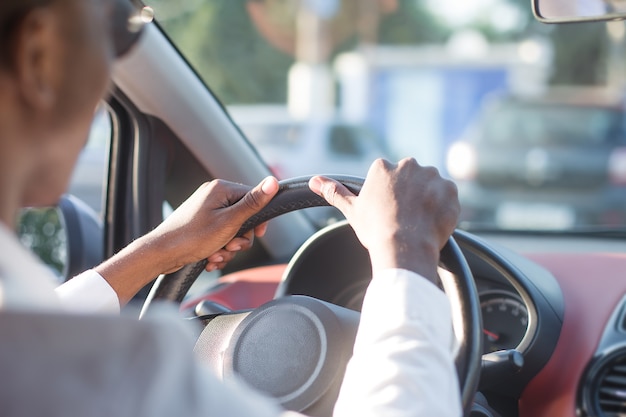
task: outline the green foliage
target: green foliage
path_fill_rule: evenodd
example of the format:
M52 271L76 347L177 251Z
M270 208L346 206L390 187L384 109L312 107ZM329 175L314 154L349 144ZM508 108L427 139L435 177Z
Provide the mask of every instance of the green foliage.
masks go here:
M240 103L285 103L287 96L287 74L294 61L294 57L275 48L257 31L246 10L247 0L196 0L184 2L185 7L173 9L171 0L154 0L149 3L155 10L157 19L164 30L168 33L204 80L225 104ZM413 0L400 0L398 11L382 18L379 33L379 42L387 44L409 44L441 41L447 34L446 28L430 15L420 3ZM333 54L354 46L357 40L355 32L351 37L340 39ZM293 0L273 0L274 9L293 7ZM355 25L353 22L340 22L339 26ZM340 18L352 18L355 16L342 14Z
M211 88L224 103L251 103L264 102L285 103L287 95L286 74L295 59L269 45L256 30L245 10L246 0L212 0L202 2L194 9L159 21L168 34L170 34L198 72L207 82ZM158 18L161 4L170 0L152 1Z
M272 46L258 31L249 16L245 6L252 0L185 0L179 3L168 0L151 0L150 5L155 9L157 19L208 85L225 104L285 103L287 96L287 78L289 69L294 61L293 53L286 53ZM492 18L497 18L497 9L487 9L485 14L467 27L482 32L490 42L515 42L531 36L545 37L553 42L555 54L552 84L600 84L604 82L606 68L604 64L608 43L604 24L595 24L549 26L538 23L533 17L528 0L506 0L520 11L521 17L518 27L503 32L494 26ZM384 45L414 45L428 43L443 44L452 33L452 29L430 12L422 0L398 0L398 9L393 13L380 17L377 40ZM356 14L360 0L342 0L342 8L333 25L336 37L331 57L340 52L354 48L359 43ZM298 0L264 0L273 13L287 21L283 26L295 28L294 11Z
M551 84L578 85L600 85L606 83L606 69L609 43L605 23L577 23L557 26L551 34L551 38L555 45L554 68L554 74L551 80Z
M27 209L23 210L19 220L18 233L22 243L40 257L43 262L49 266L60 276L63 274L67 254L66 243L66 236L62 226L58 210L54 208L46 208L44 209Z
M503 33L497 31L489 21L483 20L475 23L473 27L481 32L492 42L517 41L534 36L547 38L553 45L554 54L552 75L549 81L551 85L603 85L606 80L606 69L609 44L605 23L601 22L589 23L549 25L538 22L534 17L528 0L506 0L511 4L516 6L522 17L523 24L511 31Z
M442 22L428 11L422 2L411 0L400 0L398 3L398 10L391 14L382 17L379 29L379 40L381 44L392 45L403 45L433 43L442 43L450 34L451 30Z

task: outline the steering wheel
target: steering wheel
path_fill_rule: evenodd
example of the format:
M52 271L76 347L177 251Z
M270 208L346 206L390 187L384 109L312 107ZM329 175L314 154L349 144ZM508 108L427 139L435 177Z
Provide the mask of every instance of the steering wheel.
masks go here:
M345 368L350 357L359 320L359 313L318 299L302 296L284 296L276 299L252 311L226 313L203 318L204 329L197 342L195 352L223 379L242 378L250 385L276 398L284 408L313 415L330 415L339 390ZM455 359L465 415L469 414L479 381L482 350L482 326L479 300L471 272L459 247L451 236L440 254L440 267L452 273L440 274L442 285L451 303L455 334L457 339ZM328 206L326 200L312 192L308 186L309 176L281 181L277 195L264 209L244 223L238 235L282 214L309 207ZM165 300L180 303L189 289L206 265L206 260L185 267L178 271L158 278L145 302L142 313L146 312L154 301ZM352 193L359 194L364 178L345 176L328 176L344 184Z

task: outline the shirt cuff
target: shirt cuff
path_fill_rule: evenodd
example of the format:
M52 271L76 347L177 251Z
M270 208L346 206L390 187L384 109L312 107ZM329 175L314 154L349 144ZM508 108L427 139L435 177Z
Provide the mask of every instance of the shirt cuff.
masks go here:
M397 417L422 416L456 417L462 415L461 400L452 347L454 342L450 306L447 296L435 285L418 274L404 269L384 269L375 271L365 297L352 357L349 362L334 411L333 417L359 416L364 417L391 416Z
M116 293L106 280L98 273L94 270L88 270L57 287L55 291L61 302L63 309L69 312L78 313L90 313L119 314L120 310L120 306L119 299Z
M429 337L441 346L448 346L452 351L454 347L454 339L453 335L450 303L444 292L429 280L414 272L404 269L395 269L391 268L375 271L365 297L364 304L361 314L361 322L375 323L382 319L387 328L403 328L407 325L416 326L423 332L429 333ZM381 329L380 324L359 329L360 337L366 339L375 339L380 336Z

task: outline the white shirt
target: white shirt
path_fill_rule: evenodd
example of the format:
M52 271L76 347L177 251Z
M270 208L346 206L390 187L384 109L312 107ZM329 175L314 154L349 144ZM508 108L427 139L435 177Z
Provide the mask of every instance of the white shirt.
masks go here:
M24 248L10 231L0 225L0 308L6 311L0 315L0 327L4 333L0 341L0 408L4 416L180 416L271 417L299 416L278 408L273 402L241 385L223 384L194 359L191 353L195 337L175 315L165 315L141 321L99 314L87 315L83 313L119 313L119 303L115 293L102 277L94 271L89 271L54 289L52 273ZM461 416L459 387L451 351L453 336L449 303L445 295L427 280L409 271L392 269L375 272L365 298L353 356L349 362L333 417ZM58 314L64 310L82 314ZM12 330L18 336L8 337Z

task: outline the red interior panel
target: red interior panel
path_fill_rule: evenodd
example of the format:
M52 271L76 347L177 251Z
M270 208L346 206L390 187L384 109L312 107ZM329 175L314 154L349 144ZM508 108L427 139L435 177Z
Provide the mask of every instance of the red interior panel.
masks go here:
M520 417L576 417L576 396L579 382L585 368L595 351L608 319L626 291L626 255L616 254L591 254L569 253L567 254L525 254L531 259L549 269L556 277L564 294L565 304L565 312L564 321L560 337L553 355L542 371L529 383L520 400Z
M529 383L520 400L520 417L575 417L577 388L584 370L594 353L607 321L618 303L626 292L626 254L541 253L524 255L551 271L559 282L565 299L565 315L561 334L554 353L542 371ZM238 272L223 277L218 281L224 285L211 292L209 296L190 301L184 306L189 307L204 299L212 300L234 310L255 308L272 299L287 265L281 264Z
M219 285L206 296L202 296L187 302L182 305L181 309L193 308L199 302L203 300L210 300L222 305L232 310L240 310L256 308L273 299L278 284L287 265L284 264L254 268L226 275L218 280Z

